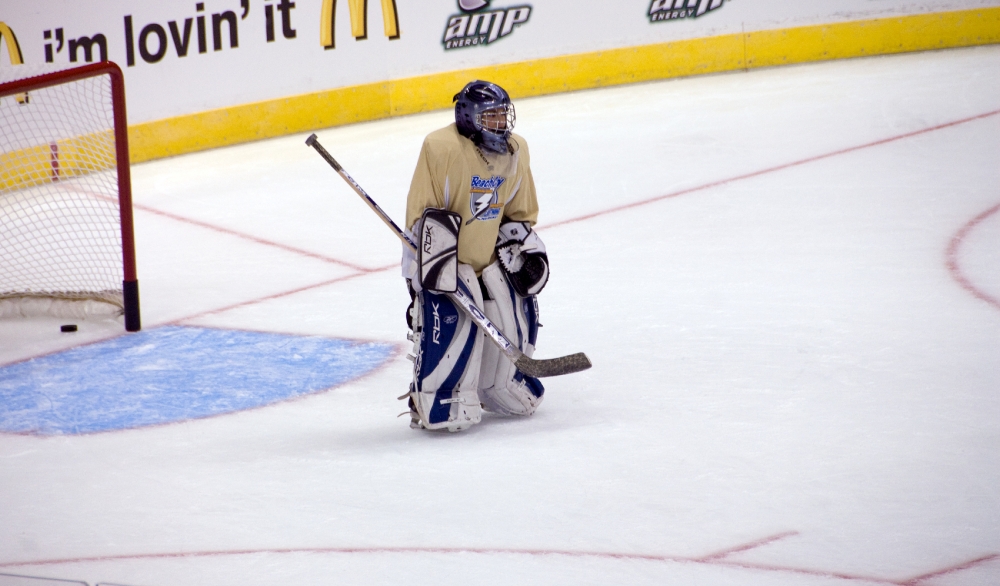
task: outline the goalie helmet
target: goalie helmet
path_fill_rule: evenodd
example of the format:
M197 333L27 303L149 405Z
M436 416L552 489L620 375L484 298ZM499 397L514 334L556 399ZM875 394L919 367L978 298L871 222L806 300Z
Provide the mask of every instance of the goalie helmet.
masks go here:
M477 80L469 83L454 97L456 122L459 133L473 141L476 145L491 151L504 154L510 151L508 141L513 129L516 117L513 105L507 92L499 86L489 82Z

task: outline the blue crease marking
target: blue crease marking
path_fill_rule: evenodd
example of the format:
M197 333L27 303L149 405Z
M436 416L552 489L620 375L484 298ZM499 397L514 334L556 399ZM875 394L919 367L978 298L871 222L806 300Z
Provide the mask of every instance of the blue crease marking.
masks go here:
M135 333L0 368L0 432L46 435L76 434L125 429L188 420L249 409L316 392L353 380L381 366L393 356L393 345L382 343L363 343L331 338L177 326L166 326Z

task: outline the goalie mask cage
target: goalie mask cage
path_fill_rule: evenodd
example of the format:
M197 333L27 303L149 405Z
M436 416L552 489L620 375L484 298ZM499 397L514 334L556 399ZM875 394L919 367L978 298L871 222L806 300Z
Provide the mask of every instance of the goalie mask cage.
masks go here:
M128 148L123 74L118 66L108 61L29 77L33 71L25 65L6 68L0 81L0 139L0 302L38 299L96 301L115 305L124 316L126 331L140 330L138 288L135 261Z

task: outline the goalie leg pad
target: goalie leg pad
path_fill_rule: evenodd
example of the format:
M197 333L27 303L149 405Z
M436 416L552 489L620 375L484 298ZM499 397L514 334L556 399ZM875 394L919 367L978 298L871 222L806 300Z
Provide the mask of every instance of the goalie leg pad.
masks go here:
M543 401L544 387L539 380L522 374L509 359L490 343L484 346L479 382L479 398L488 411L506 415L531 415ZM498 263L493 263L482 272L482 280L491 299L484 302L484 314L528 357L533 356L538 330L538 311L536 296L522 297L504 276L503 270Z
M410 393L413 426L433 430L461 431L481 421L481 407L477 392L483 345L483 337L472 320L447 297L425 289L419 293L412 309L414 352L414 380ZM475 273L470 265L458 264L458 286L478 304L482 304L482 297Z

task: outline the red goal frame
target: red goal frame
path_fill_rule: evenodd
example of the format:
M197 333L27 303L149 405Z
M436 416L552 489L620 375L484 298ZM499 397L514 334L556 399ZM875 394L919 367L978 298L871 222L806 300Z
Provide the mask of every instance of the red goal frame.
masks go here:
M116 159L123 266L123 305L126 331L133 332L141 329L139 306L138 283L136 268L131 186L124 77L123 72L116 63L104 61L0 84L0 98L7 97L82 79L104 75L108 75L111 83Z

